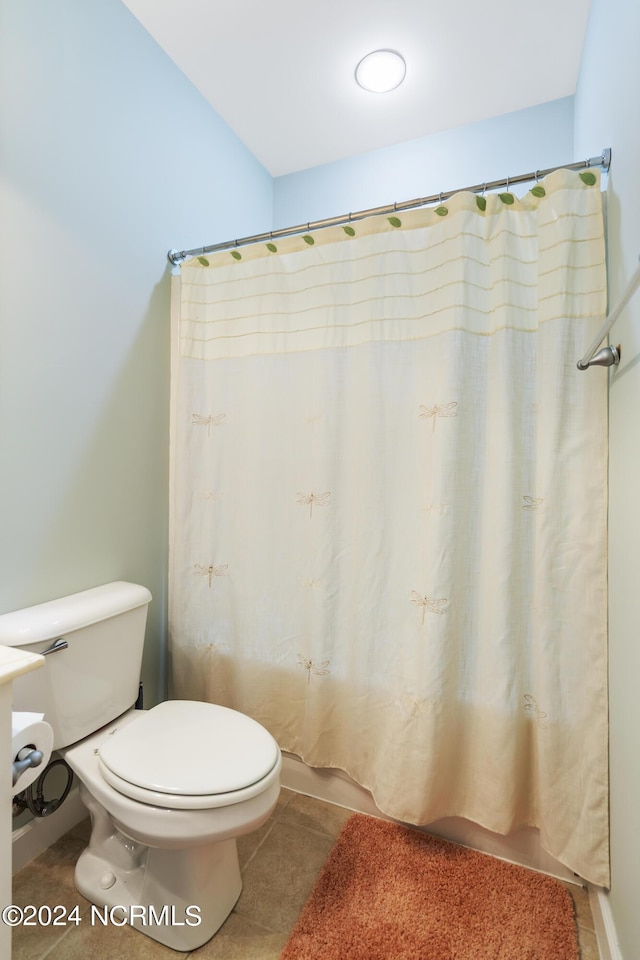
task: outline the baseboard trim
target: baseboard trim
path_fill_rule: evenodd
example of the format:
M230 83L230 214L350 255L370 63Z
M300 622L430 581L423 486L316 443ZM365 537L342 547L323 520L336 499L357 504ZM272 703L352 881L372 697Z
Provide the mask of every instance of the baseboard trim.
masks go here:
M41 818L35 818L13 832L12 839L12 873L14 874L36 857L42 853L62 836L87 816L87 809L80 800L79 789L76 785L70 792L63 804L53 813L49 817Z
M608 891L588 884L589 897L595 932L601 960L624 960L621 950L610 905Z

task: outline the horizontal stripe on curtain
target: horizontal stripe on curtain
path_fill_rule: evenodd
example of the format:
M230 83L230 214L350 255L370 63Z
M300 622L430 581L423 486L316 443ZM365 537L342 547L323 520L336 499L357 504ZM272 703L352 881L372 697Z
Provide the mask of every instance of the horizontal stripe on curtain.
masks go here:
M606 630L607 379L605 372L580 373L575 366L606 312L606 275L601 194L597 174L556 171L520 199L509 193L480 197L462 192L443 204L190 260L182 265L174 358L170 578L170 635L173 695L225 704L257 718L287 750L314 766L340 768L371 791L381 811L404 822L424 825L444 816L463 816L503 835L523 825L539 827L543 847L584 878L608 885Z

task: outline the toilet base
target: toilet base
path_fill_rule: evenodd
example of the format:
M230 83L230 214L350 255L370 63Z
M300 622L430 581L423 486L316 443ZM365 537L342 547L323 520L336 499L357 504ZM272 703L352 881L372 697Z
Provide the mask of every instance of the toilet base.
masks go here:
M75 883L78 891L92 903L91 922L93 926L128 924L153 939L175 950L188 952L201 946L213 936L228 916L240 895L242 886L235 838L186 849L164 849L146 846L127 837L118 830L109 815L99 803L81 786L81 797L91 813L92 831L89 847L84 850L76 864Z

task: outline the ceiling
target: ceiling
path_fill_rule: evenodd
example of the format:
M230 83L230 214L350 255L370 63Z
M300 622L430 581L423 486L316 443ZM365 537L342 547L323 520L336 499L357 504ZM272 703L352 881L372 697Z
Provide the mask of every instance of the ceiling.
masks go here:
M260 0L123 0L126 6L274 177L567 96L575 92L590 0L482 0ZM354 81L355 66L363 56L378 48L396 49L408 63L405 83L387 94L366 93Z

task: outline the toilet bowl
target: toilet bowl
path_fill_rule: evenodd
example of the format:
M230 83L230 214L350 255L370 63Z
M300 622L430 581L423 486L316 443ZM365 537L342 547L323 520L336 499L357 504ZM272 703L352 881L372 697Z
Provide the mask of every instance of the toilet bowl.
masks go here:
M187 701L167 701L148 711L131 710L95 734L59 752L81 781L81 798L92 816L92 840L77 862L75 878L78 890L92 903L110 910L145 906L130 916L131 924L166 945L181 950L193 950L212 937L229 914L242 890L235 838L259 828L271 814L279 797L280 750L265 729L244 715L217 705ZM161 917L162 923L150 923L150 917Z
M150 846L170 848L238 836L260 826L271 813L279 794L280 751L266 730L249 718L232 710L206 703L183 701L167 701L148 711L131 710L96 733L72 746L59 751L89 792L103 805L123 834ZM153 733L166 727L168 720L173 722L174 739L185 738L190 746L198 742L202 766L188 779L176 780L176 768L185 758L172 752L170 739L153 741ZM233 775L221 763L232 739L237 743L245 739L245 751L253 750L253 755L238 756L234 762L242 764L235 788ZM104 761L105 757L115 767L119 761L132 780L119 777ZM135 770L133 744L149 751ZM242 722L242 736L232 736L232 726ZM158 763L153 783L150 774L154 760ZM198 725L193 723L194 713L198 719ZM256 742L249 745L253 733ZM131 771L126 770L127 763L131 763Z
M42 711L54 730L54 746L79 778L81 799L90 813L92 824L90 843L80 856L75 869L76 888L92 903L91 923L126 923L175 950L192 951L214 936L234 906L242 889L235 838L261 827L275 808L280 790L281 753L276 742L266 729L250 717L220 705L184 700L165 701L147 710L135 710L147 606L151 598L146 588L120 581L0 617L0 643L28 648L32 652L46 654L45 667L17 679L14 688L14 709Z

